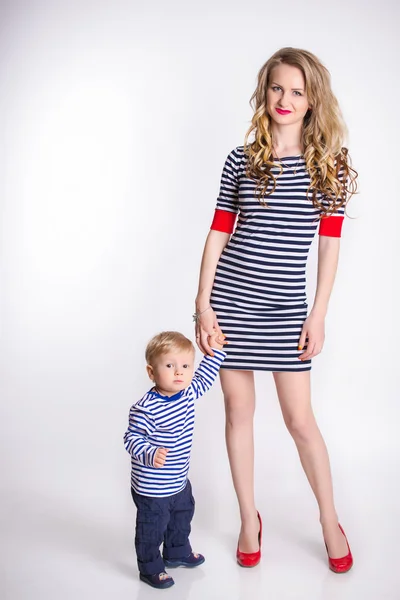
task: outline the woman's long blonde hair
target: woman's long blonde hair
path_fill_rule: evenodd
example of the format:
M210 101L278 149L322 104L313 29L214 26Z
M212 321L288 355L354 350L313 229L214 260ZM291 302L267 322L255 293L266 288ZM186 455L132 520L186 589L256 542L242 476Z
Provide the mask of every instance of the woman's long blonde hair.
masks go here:
M265 198L275 190L278 181L271 171L273 164L273 144L271 128L271 119L267 111L267 92L271 71L282 63L296 67L303 73L307 97L311 108L304 117L301 142L307 170L311 181L307 194L311 194L313 204L324 214L330 215L346 204L357 188L356 179L358 174L351 166L347 148L343 147L346 129L337 100L332 91L329 72L313 54L305 50L287 47L279 50L264 64L258 75L258 85L250 101L254 111L251 125L246 135L244 146L247 157L247 176L257 182L257 193L262 204L266 205ZM249 143L248 138L254 132L254 141ZM318 192L322 195L322 201L318 200Z

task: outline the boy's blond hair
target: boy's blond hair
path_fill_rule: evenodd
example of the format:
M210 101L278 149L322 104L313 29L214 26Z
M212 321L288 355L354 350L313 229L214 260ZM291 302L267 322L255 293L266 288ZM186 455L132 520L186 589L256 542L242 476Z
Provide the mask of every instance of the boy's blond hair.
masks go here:
M181 333L174 331L166 331L158 334L151 339L146 348L145 357L148 365L152 365L157 358L162 355L172 351L185 352L191 352L195 353L195 349L193 343Z

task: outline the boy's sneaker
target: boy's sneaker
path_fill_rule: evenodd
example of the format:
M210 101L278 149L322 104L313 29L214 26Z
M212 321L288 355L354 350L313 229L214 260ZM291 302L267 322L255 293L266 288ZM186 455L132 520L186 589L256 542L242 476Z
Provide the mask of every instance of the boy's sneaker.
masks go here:
M182 566L182 567L193 568L198 566L204 563L205 559L203 555L196 553L192 553L188 556L183 558L177 559L169 559L163 558L165 566L171 568Z
M160 573L151 575L147 575L140 573L140 580L155 588L161 589L168 588L174 585L174 581L172 577L165 572Z

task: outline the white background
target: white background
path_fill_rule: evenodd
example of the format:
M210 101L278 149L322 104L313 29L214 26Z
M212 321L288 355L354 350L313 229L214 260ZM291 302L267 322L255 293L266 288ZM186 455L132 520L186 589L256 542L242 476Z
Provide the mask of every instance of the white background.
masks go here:
M149 598L161 593L177 598L301 600L398 599L399 473L398 304L393 285L398 277L398 159L399 120L398 37L399 6L396 0L317 2L171 1L2 1L0 11L0 112L3 125L1 156L1 451L1 599ZM149 337L164 329L176 329L193 338L191 317L202 250L212 217L225 156L242 143L252 115L249 103L259 69L274 51L287 45L309 49L327 65L350 132L349 145L360 183L360 194L352 200L345 226L339 270L328 317L326 347L313 366L313 405L330 451L338 511L355 555L355 568L343 577L328 572L316 505L281 417L270 374L257 374L256 450L257 503L264 520L263 561L256 570L239 569L234 558L240 521L224 445L224 413L219 382L199 404L191 472L197 507L192 536L193 548L206 554L207 562L195 572L179 570L170 592L153 591L138 580L133 544L134 510L129 491L129 457L122 444L129 408L150 386L145 372L144 349ZM315 288L316 244L309 259L309 301Z

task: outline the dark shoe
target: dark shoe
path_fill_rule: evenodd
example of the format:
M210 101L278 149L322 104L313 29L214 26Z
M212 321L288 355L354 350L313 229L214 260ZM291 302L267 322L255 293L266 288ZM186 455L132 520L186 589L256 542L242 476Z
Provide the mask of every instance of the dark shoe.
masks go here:
M174 585L174 581L172 577L165 572L158 573L160 574L147 575L140 573L140 580L155 588L161 589L170 587Z
M192 552L189 556L183 558L177 559L169 559L163 558L165 566L169 568L179 567L180 566L189 568L193 568L198 566L204 563L205 559L203 555Z

